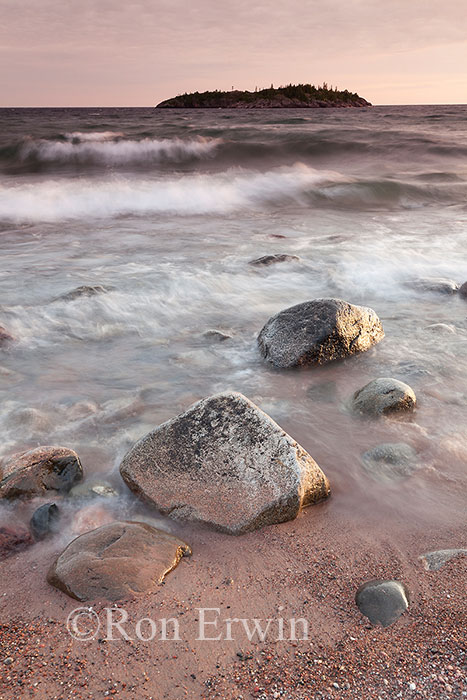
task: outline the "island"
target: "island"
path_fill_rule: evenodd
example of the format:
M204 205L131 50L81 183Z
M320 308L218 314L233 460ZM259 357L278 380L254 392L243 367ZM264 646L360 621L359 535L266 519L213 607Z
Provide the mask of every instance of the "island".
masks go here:
M174 109L253 109L276 108L331 108L372 107L371 103L357 94L324 85L316 87L310 84L287 85L276 88L272 87L253 91L242 91L238 90L226 91L217 90L213 91L186 93L160 102L155 108Z

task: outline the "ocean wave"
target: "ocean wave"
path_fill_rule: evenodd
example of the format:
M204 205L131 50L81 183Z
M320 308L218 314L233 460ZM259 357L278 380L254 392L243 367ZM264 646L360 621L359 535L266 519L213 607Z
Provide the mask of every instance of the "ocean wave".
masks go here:
M67 133L60 139L49 140L27 138L15 146L4 147L0 153L0 158L11 165L30 166L34 169L38 166L88 166L120 166L147 165L170 162L177 163L210 157L221 143L220 139L195 138L190 140L174 139L159 139L145 138L138 140L126 139L122 133L105 131L88 133L76 132Z
M262 172L230 170L217 174L202 174L154 179L116 176L104 178L57 179L25 184L19 181L0 185L0 219L18 221L53 221L85 217L92 218L155 214L176 216L221 214L291 205L298 207L317 207L366 210L421 207L439 203L451 204L465 202L467 184L463 182L446 184L412 183L389 179L374 180L350 178L334 171L321 171L299 163L291 167L284 167Z

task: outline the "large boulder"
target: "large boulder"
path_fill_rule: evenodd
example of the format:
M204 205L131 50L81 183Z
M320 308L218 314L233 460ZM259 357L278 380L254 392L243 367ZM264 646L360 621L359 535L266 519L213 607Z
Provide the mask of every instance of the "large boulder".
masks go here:
M182 557L191 554L191 549L186 543L174 536L141 522L124 522L116 521L81 535L70 543L50 568L47 577L49 583L79 601L88 601L102 598L112 601L133 597L137 594L152 591L162 582L166 575L176 567Z
M3 477L0 483L0 497L9 499L20 497L28 498L45 495L49 492L67 493L73 485L82 479L83 471L78 455L72 449L56 446L43 446L11 456L3 465Z
M330 492L328 480L311 456L287 434L267 415L240 393L229 392L212 396L195 404L186 412L160 426L140 440L125 456L120 467L122 477L131 489L162 512L178 519L199 521L231 534L240 534L271 524L294 519L302 507L326 498Z
M414 392L410 386L398 380L391 378L378 378L370 382L354 394L352 401L352 405L354 410L359 413L372 416L385 415L400 412L413 410L416 404L416 397Z
M269 319L258 336L258 342L261 354L276 367L285 368L306 365L319 365L334 360L344 358L359 352L365 351L384 338L384 332L380 321L373 309L353 305L343 300L332 299L318 299L302 303L286 309Z

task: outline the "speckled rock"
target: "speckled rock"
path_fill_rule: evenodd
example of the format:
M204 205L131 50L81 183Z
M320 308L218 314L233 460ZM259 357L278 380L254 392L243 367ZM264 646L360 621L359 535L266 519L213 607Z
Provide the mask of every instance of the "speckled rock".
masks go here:
M338 299L317 299L288 308L269 319L258 336L259 349L264 358L277 367L284 368L307 365L320 365L336 359L341 359L366 350L383 339L384 333L380 320L372 309L353 305Z
M49 583L79 601L102 599L113 601L133 597L138 594L153 591L178 564L181 558L191 554L191 548L177 537L140 522L124 522L116 521L81 535L70 543L50 568L47 577Z
M366 473L379 482L385 483L400 479L409 477L417 468L417 453L412 447L404 443L386 443L377 446L369 450L362 455L363 467Z
M140 440L123 459L120 469L123 479L132 490L164 513L178 519L200 521L229 534L241 534L269 524L281 522L295 518L301 507L320 501L329 495L329 485L326 477L310 455L288 435L268 416L242 394L231 392L209 397L193 405L187 412L160 426Z
M408 609L409 603L409 596L406 587L398 581L392 580L374 580L364 583L358 590L356 596L356 603L360 611L369 619L372 624L386 627L392 624Z
M441 550L429 552L422 555L420 557L424 564L426 569L432 571L437 571L449 561L454 558L462 556L467 556L467 549L444 549L446 550Z
M283 254L271 254L249 261L249 264L253 266L269 266L277 263L299 261L300 259L297 255Z
M378 378L370 382L354 394L352 401L353 409L357 412L362 414L375 416L413 410L416 404L416 397L414 392L410 386L398 380L390 378Z
M67 493L73 485L82 479L82 467L77 453L68 448L56 446L42 446L25 452L16 454L3 463L3 477L0 483L0 498L12 498L41 496L49 492Z

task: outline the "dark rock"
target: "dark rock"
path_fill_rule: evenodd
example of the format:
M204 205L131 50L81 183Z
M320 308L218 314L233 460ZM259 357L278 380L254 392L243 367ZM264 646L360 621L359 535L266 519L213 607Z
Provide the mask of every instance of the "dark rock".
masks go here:
M0 326L0 347L14 340L14 338L4 327Z
M373 448L362 455L363 466L365 471L377 481L384 483L403 478L409 477L417 468L416 458L417 454L413 448L404 443L386 443Z
M11 527L0 526L0 560L4 559L13 553L21 551L25 549L33 543L30 533L23 526Z
M365 351L384 338L384 333L380 320L372 309L353 305L338 299L317 299L288 308L269 319L258 336L259 350L265 358L277 367L284 368L306 365L318 365Z
M56 300L67 301L72 301L79 298L84 297L90 297L106 293L113 290L115 288L110 286L96 285L83 285L72 290L59 296Z
M467 556L467 549L448 549L444 550L439 550L426 553L420 556L420 558L424 563L426 569L432 571L437 571L449 561L454 558L462 556Z
M463 299L467 299L467 282L465 282L460 286L459 290L459 294Z
M297 255L281 254L271 254L273 255L268 255L249 261L249 264L255 266L269 266L273 264L284 262L293 261L299 261L300 259Z
M406 587L400 582L393 580L375 580L364 583L358 590L356 596L356 603L359 609L370 621L374 625L380 625L387 627L393 623L408 609L409 603L409 596Z
M116 521L81 535L70 543L50 568L47 577L49 583L79 601L88 601L102 598L112 601L133 597L138 594L155 590L156 586L177 566L181 558L191 554L191 548L177 537L157 529L145 523Z
M374 416L399 412L413 410L416 404L416 397L414 392L410 386L398 380L390 378L379 378L370 382L354 394L352 402L353 409L362 414Z
M13 455L3 465L3 477L0 483L0 498L13 499L11 498L41 496L51 491L62 493L68 492L74 484L82 479L82 467L77 454L72 449L56 446L42 446L31 450Z
M422 278L415 281L413 286L420 291L427 291L450 295L454 294L459 288L459 284L452 280L444 278L433 278Z
M41 540L48 536L48 535L56 533L58 529L58 523L60 515L58 507L53 503L49 503L43 505L36 509L31 518L30 523L30 529L33 535L36 540Z
M123 479L131 489L162 512L176 518L203 522L230 534L240 534L271 524L295 518L302 507L321 500L329 495L329 485L326 477L312 458L268 416L241 394L232 392L213 396L196 403L185 413L160 426L140 440L123 459L120 469Z

